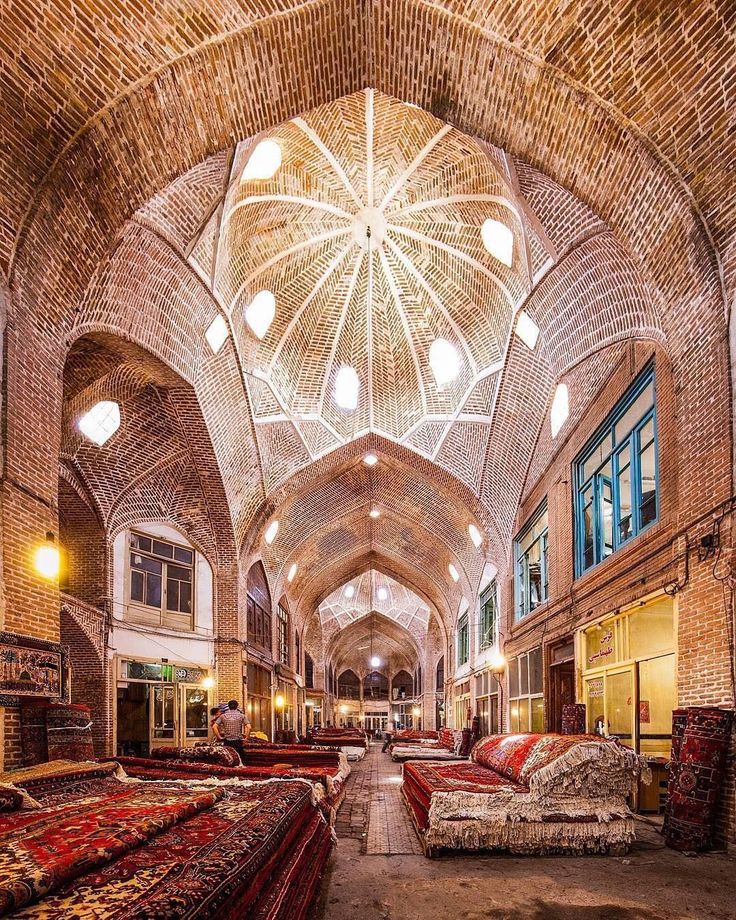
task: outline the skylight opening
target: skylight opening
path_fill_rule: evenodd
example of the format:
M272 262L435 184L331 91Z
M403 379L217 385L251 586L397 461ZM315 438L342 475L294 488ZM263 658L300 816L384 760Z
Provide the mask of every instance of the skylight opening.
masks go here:
M458 582L460 577L458 572L455 566L451 562L448 566L448 570L450 575L454 582Z
M257 144L253 150L246 164L242 174L241 181L258 180L264 180L272 178L278 170L282 161L282 153L280 145L275 140L267 139Z
M218 353L229 336L229 330L226 322L223 316L218 314L213 320L205 333L205 337L210 347L214 354Z
M368 453L363 457L363 461L367 466L372 467L378 463L378 457L373 453Z
M472 523L468 525L468 531L472 542L476 548L480 548L482 543L483 539L482 535L479 529L476 525Z
M246 309L245 314L246 321L251 330L260 340L264 338L274 318L276 305L275 297L271 291L265 289L258 292Z
M349 600L354 596L355 590L354 586L350 583L345 589L344 593L345 597Z
M334 396L336 404L341 408L348 411L354 411L358 406L360 387L360 380L357 372L353 367L347 366L343 366L338 370L335 381L335 385Z
M516 333L519 337L530 350L534 350L537 342L540 330L537 324L529 315L526 311L521 310L518 315L515 329Z
M265 542L269 545L271 545L275 539L279 529L279 520L273 520L269 525L265 533Z
M287 580L290 584L296 575L298 567L295 562L290 568L287 576Z
M382 586L378 588L377 595L379 601L386 601L388 597L388 590Z
M374 507L370 509L369 515L372 519L376 519L380 517L381 511L377 508Z
M454 345L444 338L437 338L432 343L429 350L429 363L438 388L442 389L452 382L458 375L460 371L460 356Z
M483 245L491 255L507 267L511 268L513 259L513 232L508 226L489 217L481 226L481 234Z
M118 403L111 401L100 401L78 420L78 428L83 435L100 447L117 431L120 425L120 411Z
M551 430L552 437L555 438L569 416L569 392L566 384L561 383L556 388L552 404L550 416Z

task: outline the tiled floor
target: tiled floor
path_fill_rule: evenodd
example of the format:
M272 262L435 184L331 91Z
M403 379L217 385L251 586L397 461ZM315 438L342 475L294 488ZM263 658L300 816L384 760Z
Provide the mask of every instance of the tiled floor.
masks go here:
M422 854L399 790L400 768L375 744L362 762L353 766L346 797L337 822L338 843L323 884L316 918L322 920L576 920L736 920L736 901L733 895L736 858L714 853L692 858L666 848L651 822L637 821L637 842L626 857L520 857L465 854L428 860Z
M353 765L353 771L349 779L345 801L339 814L336 826L338 838L349 838L362 840L361 852L370 855L420 855L422 850L400 794L401 766L392 762L388 755L382 754L380 744L372 744L364 760Z

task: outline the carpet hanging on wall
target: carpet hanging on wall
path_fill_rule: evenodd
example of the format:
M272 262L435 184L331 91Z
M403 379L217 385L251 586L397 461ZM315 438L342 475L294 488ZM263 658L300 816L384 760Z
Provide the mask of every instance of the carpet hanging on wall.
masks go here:
M586 708L585 704L577 703L563 704L561 716L561 734L566 735L580 735L586 733Z
M727 750L730 742L733 715L731 711L708 707L689 707L684 728L682 710L673 712L673 763L669 786L669 798L664 830L666 844L674 849L690 852L697 852L709 848L712 844L717 804L724 776Z
M46 723L48 756L48 760L85 761L94 759L94 753L92 735L92 724L89 707L82 704L56 703L50 705L46 712Z

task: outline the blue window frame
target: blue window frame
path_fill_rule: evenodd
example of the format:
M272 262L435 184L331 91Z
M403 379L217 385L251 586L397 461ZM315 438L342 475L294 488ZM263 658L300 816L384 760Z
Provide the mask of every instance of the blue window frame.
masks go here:
M516 610L516 619L521 619L547 600L548 596L548 516L546 499L531 519L520 532L514 542Z
M497 623L497 586L495 578L480 595L480 620L479 649L482 650L491 647L495 642Z
M462 665L468 662L469 658L469 631L468 614L464 613L460 618L458 622L457 635L457 652L458 666Z
M578 457L574 463L575 497L576 575L580 575L609 556L632 538L656 521L659 513L655 373L652 364L640 376Z

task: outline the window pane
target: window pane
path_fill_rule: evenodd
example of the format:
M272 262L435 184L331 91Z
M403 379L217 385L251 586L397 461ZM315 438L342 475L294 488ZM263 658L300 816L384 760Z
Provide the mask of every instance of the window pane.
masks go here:
M529 594L529 610L533 610L541 603L544 598L543 590L542 565L542 549L541 540L539 540L532 545L527 554L527 559Z
M619 737L623 744L633 747L633 672L626 671L621 673L609 675L606 680L606 703L609 734Z
M524 697L518 700L519 715L518 722L519 726L518 731L525 732L529 731L529 697Z
M628 462L629 454L629 445L619 455L618 464L619 468L618 477L618 539L619 543L625 542L632 534L632 496L631 467Z
M188 550L178 547L174 547L174 559L178 561L186 564L191 565L193 561L193 555L192 551Z
M526 654L518 657L519 665L519 695L525 695L529 693L528 658Z
M158 561L145 556L133 553L131 553L131 559L130 561L131 567L155 574L160 574L162 570L162 564Z
M146 551L151 551L151 539L137 534L131 534L131 546Z
M133 569L131 572L130 592L131 596L131 600L143 603L144 599L144 574L140 571Z
M541 697L531 699L531 731L537 733L544 733L544 704L542 696Z
M542 648L540 647L533 650L529 653L529 694L542 693L543 688L542 683Z
M173 565L167 565L167 575L172 578L175 578L181 581L191 581L192 575L192 569Z
M603 559L613 552L613 504L612 483L609 476L601 477L600 496L602 511L601 521L602 527L602 544Z
M511 698L513 698L519 695L519 679L518 675L519 659L514 657L509 664L509 694Z
M640 455L640 486L641 494L640 517L640 526L644 527L655 520L657 516L655 458L654 442L649 444Z
M179 611L179 582L172 579L167 579L167 610L175 612Z
M192 587L190 582L181 582L179 585L179 610L183 613L191 614L192 610L191 605L191 595Z
M170 544L161 541L153 540L153 552L157 555L167 558L173 558L174 547Z
M602 464L611 451L612 441L611 431L608 431L593 449L584 461L582 465L582 475L578 481L582 484L586 483L594 473Z
M654 397L654 387L653 380L649 383L621 418L615 425L615 439L617 444L624 440L652 406Z
M146 576L145 603L150 606L161 608L161 593L162 581L160 576L149 573Z
M585 493L585 499L586 503L583 507L583 568L586 569L594 564L594 540L593 517L592 490L592 485Z

